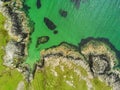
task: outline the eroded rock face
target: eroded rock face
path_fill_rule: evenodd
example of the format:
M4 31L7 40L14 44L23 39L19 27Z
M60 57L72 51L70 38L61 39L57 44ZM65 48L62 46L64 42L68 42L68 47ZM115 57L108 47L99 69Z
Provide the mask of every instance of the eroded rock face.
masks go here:
M112 48L108 46L110 45L108 45L104 42L100 40L94 39L90 39L92 40L86 41L86 43L83 43L80 48L81 49L81 53L84 54L84 55L88 61L89 59L89 55L95 55L93 56L101 55L105 55L107 58L108 62L110 62L111 69L112 68L116 65L118 64L116 62L117 60L118 59L116 54L114 50L110 49Z
M76 67L78 65L83 67L88 72L89 72L90 77L97 77L104 82L105 82L115 90L119 90L119 84L120 80L119 73L115 70L112 68L116 65L114 61L118 59L114 50L110 49L110 47L105 43L101 41L97 40L91 40L89 41L82 45L80 51L78 51L78 48L66 43L63 43L58 46L51 48L42 51L41 54L42 63L40 62L38 62L37 66L37 70L41 69L39 68L43 68L45 69L47 67L52 68L51 70L56 77L60 75L54 70L60 66L61 66L63 71L65 71L64 70L62 66L64 63L66 67L68 65L67 69L73 70L72 69L73 67L70 62L74 63ZM76 69L78 68L74 69L74 70L78 70Z
M14 41L9 41L11 42L8 42L6 47L5 50L6 55L4 57L4 65L8 66L9 67L13 67L14 66L13 63L15 58L19 59L20 58L24 55L24 51L25 45Z
M23 61L24 58L27 54L27 47L29 35L30 28L26 25L28 25L28 20L27 22L28 18L27 19L26 14L22 11L19 10L22 9L23 5L21 0L17 0L13 1L9 0L2 0L1 2L3 1L4 4L2 6L2 3L0 9L3 14L6 18L7 19L5 25L5 29L7 30L10 37L10 40L5 48L6 55L4 57L4 65L11 67L16 66L18 66L18 64L24 61L24 59ZM17 59L17 62L16 60L14 64L14 60L16 59ZM4 3L5 2L7 1L7 3Z
M115 51L112 47L109 47L112 45L108 45L111 43L106 41L107 40L99 39L93 39L95 38L90 39L92 38L88 39L90 38L86 39L86 41L83 41L81 47L80 46L80 51L86 58L89 63L90 69L94 76L98 77L99 78L105 82L109 85L113 87L113 90L119 90L119 85L118 85L120 81L120 77L119 74L120 76L119 70L118 70L114 68L117 64L118 66L119 59Z
M99 55L95 56L90 55L89 58L89 63L90 67L93 72L93 73L98 74L104 74L110 70L110 66L108 60L106 59L108 58L103 55Z

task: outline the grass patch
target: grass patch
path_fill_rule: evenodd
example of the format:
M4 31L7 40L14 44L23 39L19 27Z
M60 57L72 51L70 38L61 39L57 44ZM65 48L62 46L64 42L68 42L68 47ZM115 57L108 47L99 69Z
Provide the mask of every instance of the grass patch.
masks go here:
M44 75L43 71L39 71L41 72L36 72L35 75L33 82L31 84L33 89L34 87L34 90L45 90L44 87Z
M91 80L91 84L92 83L95 90L112 90L112 88L106 84L106 83L101 81L97 78L95 78Z

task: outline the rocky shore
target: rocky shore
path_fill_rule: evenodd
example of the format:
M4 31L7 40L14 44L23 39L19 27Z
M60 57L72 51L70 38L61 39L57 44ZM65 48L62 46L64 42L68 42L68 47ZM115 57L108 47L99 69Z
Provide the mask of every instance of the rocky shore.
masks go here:
M37 69L38 71L42 68L48 67L52 69L52 70L55 70L55 69L58 65L62 65L61 63L63 62L64 64L69 65L68 67L72 67L70 65L70 62L75 63L76 67L78 65L86 70L88 74L88 77L95 78L99 78L102 82L106 82L107 85L111 86L113 90L119 90L120 86L119 87L120 81L119 71L114 67L119 63L116 62L120 60L117 55L115 51L110 48L109 45L102 41L98 39L91 39L87 38L89 39L85 39L84 41L85 43L82 42L80 44L79 49L79 51L77 47L71 45L66 43L62 43L59 45L55 47L50 48L46 50L44 50L40 53L42 62L37 63ZM54 72L55 76L56 75L55 71ZM85 40L88 41L86 42L85 42Z
M28 26L28 20L29 20L24 12L19 9L23 9L23 3L19 0L14 1L10 0L3 0L1 1L0 2L0 11L3 13L7 20L6 21L5 28L8 32L9 35L11 39L10 40L5 48L5 53L4 60L3 64L8 67L12 68L16 68L21 72L24 74L25 79L29 82L31 81L34 76L36 72L47 67L51 68L52 71L55 76L59 75L55 72L55 68L60 65L66 66L67 68L71 70L75 70L75 74L79 76L79 70L77 69L79 66L83 68L85 72L86 71L89 78L82 77L84 78L81 79L84 79L87 83L88 88L92 88L92 86L89 79L92 79L97 77L100 80L113 88L113 90L119 90L120 86L119 87L120 81L120 73L119 69L115 68L120 65L119 64L120 59L116 51L111 44L111 43L105 40L101 39L88 38L81 41L78 47L64 42L57 46L52 47L48 49L46 49L40 52L40 54L41 58L39 62L36 62L33 72L28 64L24 64L25 60L25 58L28 54L27 53L27 48L29 39L30 29ZM40 44L48 41L49 39L45 39L40 37L38 41L38 44ZM68 83L72 86L74 87L74 85L69 82L66 83ZM60 69L64 71L64 67L60 67L62 68ZM72 66L74 64L75 68Z
M89 67L91 71L92 72L94 77L97 77L108 84L109 85L113 87L113 90L119 90L120 86L119 87L120 81L120 74L119 70L116 69L118 68L114 68L119 65L119 61L120 59L117 55L116 51L113 48L113 46L111 46L111 43L104 39L105 40L100 39L96 39L92 38L90 39L86 42L83 44L83 42L81 42L83 45L81 45L80 50L81 52L85 57L89 65Z
M0 13L1 11L6 18L5 29L6 30L7 30L10 37L10 41L7 44L5 48L5 53L6 53L3 59L4 59L4 60L3 64L8 67L11 68L17 68L21 73L22 71L25 77L25 79L29 80L28 79L28 75L29 77L31 72L24 68L28 68L27 66L29 65L23 65L23 61L24 62L27 55L28 55L27 53L27 49L29 38L30 27L28 27L29 23L28 22L29 20L26 15L24 11L22 11L23 5L23 4L22 0L14 0L16 1L10 0L3 0L1 1L0 2ZM29 71L29 76L28 74Z

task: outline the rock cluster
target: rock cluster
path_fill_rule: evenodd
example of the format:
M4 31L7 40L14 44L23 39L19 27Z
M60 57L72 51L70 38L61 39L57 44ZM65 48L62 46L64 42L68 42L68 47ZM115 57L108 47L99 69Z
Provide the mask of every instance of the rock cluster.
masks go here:
M95 74L99 74L97 75L101 74L99 75L107 73L110 69L109 61L108 61L106 57L102 55L94 56L90 55L89 58L89 65L91 69L91 71Z
M63 43L55 47L44 50L41 52L41 56L42 62L38 62L37 64L37 68L38 70L46 65L52 64L52 68L53 67L57 65L61 62L66 62L63 60L68 60L68 62L70 62L72 61L78 65L79 65L85 69L89 74L87 74L91 76L92 77L97 77L104 82L105 82L115 90L119 90L120 86L119 87L120 81L120 75L118 70L113 67L118 64L114 62L117 60L119 60L115 51L111 49L111 47L102 41L96 39L92 39L88 41L80 46L80 50L78 52L78 48L66 43ZM59 61L62 60L64 61ZM56 61L53 61L54 60Z
M22 0L14 0L16 1L8 0L3 0L1 1L0 2L0 10L6 18L7 19L5 25L5 29L7 30L10 37L10 39L5 48L5 53L6 53L3 59L3 64L9 67L9 68L13 68L16 67L19 71L23 73L25 79L29 82L32 78L33 77L30 70L30 65L29 67L23 64L24 61L26 56L27 56L27 48L29 36L30 28L28 27L29 23L28 24L29 19L26 16L25 12L23 11L21 11L23 7L23 3ZM28 69L25 69L26 68Z
M6 49L5 47L6 55L4 57L4 65L8 66L9 67L15 66L14 65L15 60L14 62L14 60L15 58L20 59L24 56L25 52L24 50L25 48L25 44L22 44L18 42L13 41L9 41L7 44Z
M8 66L9 67L19 66L17 65L24 60L21 58L24 58L27 54L26 47L28 43L29 31L27 19L25 13L22 11L19 10L24 6L22 6L22 2L17 0L13 2L14 1L9 0L11 1L7 0L3 0L2 2L1 0L2 4L0 8L0 11L3 13L7 20L6 19L5 28L7 30L10 37L10 40L5 48L6 55L4 57L4 65ZM7 1L7 3L3 3L5 2ZM17 62L15 61L17 58ZM17 63L14 63L15 62Z
M94 76L99 78L103 81L107 83L109 85L113 87L113 90L119 90L120 76L118 75L120 75L119 71L115 68L118 64L117 61L119 61L119 59L116 52L114 51L116 50L111 49L113 48L108 45L109 44L111 43L107 42L109 43L104 42L99 39L91 39L86 42L84 44L83 42L80 48L81 53L84 55L88 62L89 66L90 69L93 75Z

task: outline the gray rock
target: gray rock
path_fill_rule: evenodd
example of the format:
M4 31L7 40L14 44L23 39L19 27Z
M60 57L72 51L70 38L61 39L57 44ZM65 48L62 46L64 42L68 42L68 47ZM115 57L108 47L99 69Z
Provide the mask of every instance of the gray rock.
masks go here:
M115 74L117 73L112 72L106 75L106 82L111 85L113 85L115 82L120 81L119 75Z
M89 58L90 60L89 61L90 63L90 67L94 74L96 74L100 75L104 74L110 70L110 66L108 61L107 58L101 55L98 55L94 56L92 54Z
M118 81L114 83L113 86L113 90L120 90L120 81Z
M14 61L14 58L20 58L24 56L24 51L25 45L22 44L14 41L9 41L6 46L5 51L6 54L3 59L4 59L4 63L3 64L9 67L13 67L14 65L13 66Z

